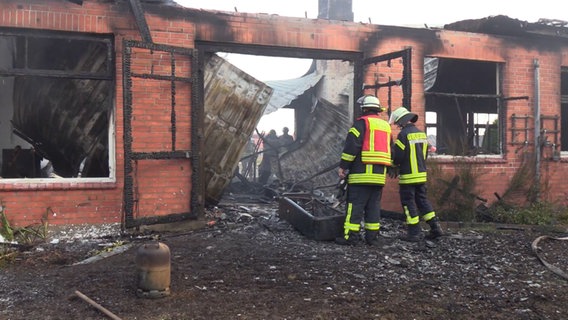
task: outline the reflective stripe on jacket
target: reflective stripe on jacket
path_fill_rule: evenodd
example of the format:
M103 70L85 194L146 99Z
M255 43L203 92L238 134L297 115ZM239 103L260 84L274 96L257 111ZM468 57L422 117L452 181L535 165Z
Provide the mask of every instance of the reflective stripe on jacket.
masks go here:
M389 155L386 163L391 164L390 146L391 140L390 126L386 121L381 119L374 113L370 113L364 115L355 121L348 133L345 142L340 164L341 168L349 170L348 184L371 184L384 185L386 181L386 166L383 158L385 153ZM371 152L379 155L381 162L373 163L363 163L362 156L364 145L367 152ZM368 127L374 129L372 133L367 131ZM382 131L387 133L376 133L381 129L386 129ZM379 145L383 149L377 149ZM373 154L369 155L373 158Z
M427 158L428 143L426 134L418 129L414 124L409 124L400 131L397 137L394 148L394 164L399 166L399 184L415 184L427 182L426 158Z
M387 121L382 119L377 115L366 115L359 118L365 120L366 128L368 128L365 132L361 153L362 162L369 164L381 164L391 166L391 150L390 146L391 138L391 128Z

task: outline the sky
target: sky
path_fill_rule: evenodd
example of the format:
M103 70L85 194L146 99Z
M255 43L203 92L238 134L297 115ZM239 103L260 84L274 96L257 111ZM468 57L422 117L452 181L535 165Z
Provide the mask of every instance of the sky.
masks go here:
M352 0L354 16L354 21L368 23L370 19L373 24L392 25L418 25L441 26L445 24L461 20L482 18L497 15L506 15L513 18L530 22L535 22L542 18L563 20L568 22L568 5L562 4L564 0L541 0L537 1L525 0L480 0L474 1L422 0L409 0L394 2L375 0ZM318 0L174 0L179 4L187 7L228 11L235 11L235 6L239 12L278 14L282 16L299 17L317 18L317 13ZM384 15L381 11L385 11Z
M562 4L564 0L478 0L474 1L422 0L407 0L398 2L377 0L352 0L354 17L355 22L370 23L384 25L424 27L441 27L445 24L468 19L477 19L499 15L505 15L511 18L529 22L536 22L541 18L568 21L568 4ZM173 0L182 6L199 9L227 11L232 12L236 11L241 12L275 14L282 16L316 18L318 13L318 0ZM229 54L222 57L260 81L290 79L300 77L308 70L311 60L302 59L263 57ZM272 117L285 121L289 125L291 115L288 111L286 115ZM272 126L272 121L260 121L258 130ZM275 65L282 65L280 69L274 68ZM273 59L281 59L276 64ZM291 134L294 126L290 126ZM268 74L265 70L272 70Z

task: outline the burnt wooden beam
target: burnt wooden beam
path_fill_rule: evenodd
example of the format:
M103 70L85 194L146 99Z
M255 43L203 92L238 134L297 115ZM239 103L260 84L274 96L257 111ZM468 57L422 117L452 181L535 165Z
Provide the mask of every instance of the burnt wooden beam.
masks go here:
M175 151L171 152L132 152L132 159L137 160L150 160L171 159L187 159L191 158L192 154L190 151Z
M129 0L130 5L132 10L143 41L146 42L151 43L153 42L151 36L149 28L145 18L143 9L139 0Z
M458 98L489 98L493 99L500 98L503 96L499 94L466 94L452 93L432 92L424 92L424 95L435 96L451 97Z
M400 50L402 51L393 52L369 58L367 58L363 60L363 64L370 64L399 58L403 58L407 54L406 51L408 50Z

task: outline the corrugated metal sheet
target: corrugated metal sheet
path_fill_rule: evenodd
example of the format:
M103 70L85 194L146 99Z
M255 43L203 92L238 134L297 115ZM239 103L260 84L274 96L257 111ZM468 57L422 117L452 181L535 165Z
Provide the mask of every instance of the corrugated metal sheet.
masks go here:
M351 120L349 116L349 111L347 107L335 105L321 98L311 112L303 114L303 125L307 128L309 133L300 141L300 147L292 152L285 153L280 159L284 178L285 180L300 181L323 171L327 168L335 164L339 163L346 135L351 125ZM333 184L338 182L337 170L335 169L317 176L310 180L307 184L314 187Z
M299 96L311 88L317 85L324 75L314 72L306 75L300 78L284 80L266 81L266 84L271 87L274 91L272 96L265 111L265 115L271 113L281 108L289 105Z
M230 183L234 172L244 151L246 145L266 107L272 94L273 90L264 83L252 77L220 57L212 54L205 67L204 82L205 89L204 108L205 115L204 122L204 161L206 192L206 202L215 203L219 201L225 187Z

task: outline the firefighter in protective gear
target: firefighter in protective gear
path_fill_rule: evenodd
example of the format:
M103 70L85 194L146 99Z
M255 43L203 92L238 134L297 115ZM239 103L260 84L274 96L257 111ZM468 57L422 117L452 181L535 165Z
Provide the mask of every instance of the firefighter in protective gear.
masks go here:
M427 178L427 173L426 160L428 152L428 143L426 134L416 127L415 123L418 119L418 115L410 112L405 107L400 107L393 112L389 119L389 124L396 124L401 130L397 136L393 149L393 165L398 166L399 188L400 198L404 213L406 215L407 235L402 239L413 242L419 242L423 237L420 225L420 219L426 222L430 227L428 238L434 239L444 235L438 219L432 206L427 197L427 190L426 186Z
M381 119L379 114L384 111L377 97L370 95L361 97L358 101L362 109L362 116L358 118L348 132L341 157L338 174L342 179L347 177L348 186L347 190L346 213L343 234L335 239L336 243L346 245L355 245L361 238L361 223L364 222L364 239L368 245L379 245L378 237L380 226L380 204L383 188L386 181L387 167L391 165L391 128L387 121Z

